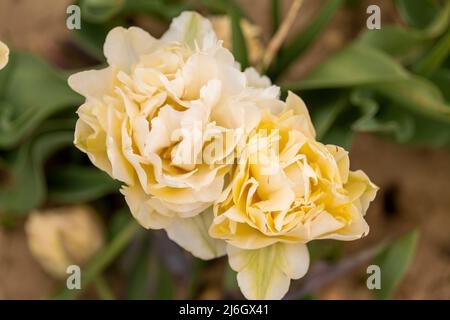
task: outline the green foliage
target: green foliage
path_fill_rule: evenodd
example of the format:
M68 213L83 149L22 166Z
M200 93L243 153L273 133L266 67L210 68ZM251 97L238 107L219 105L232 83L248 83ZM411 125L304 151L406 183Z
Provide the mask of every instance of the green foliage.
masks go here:
M92 166L87 166L67 164L54 169L48 173L49 197L52 201L60 203L77 203L86 202L98 199L106 195L117 191L120 187L120 183L109 176L105 173Z
M345 146L351 138L351 131L373 132L392 138L401 143L436 146L450 146L450 126L449 73L445 64L449 57L450 45L450 34L448 30L450 18L450 2L446 2L439 10L428 9L433 15L416 23L410 23L411 27L384 26L379 30L369 30L364 32L353 42L324 61L306 78L283 86L287 90L299 91L310 107L313 120L318 129L318 137L325 142L335 141ZM428 12L423 8L413 6L414 1L397 1L404 15L408 15L408 19L423 19L416 16L418 11ZM435 6L434 2L423 1L421 5ZM329 100L323 97L329 94ZM416 29L419 24L423 29Z
M414 230L403 236L386 247L373 262L380 267L381 273L381 289L373 291L377 299L388 299L391 297L394 290L402 279L407 271L414 254L418 239L419 234L417 230Z
M233 53L236 59L241 65L242 69L245 69L248 65L248 56L246 44L245 40L241 26L241 16L237 10L231 9L230 10L231 23L232 31L232 43Z
M69 132L56 132L42 135L21 146L18 150L9 154L3 161L5 174L8 178L0 184L0 199L1 209L8 213L27 213L31 210L38 207L44 202L46 191L45 178L43 168L45 161L56 151L71 144L73 139L73 133Z
M28 135L41 125L44 120L57 113L69 109L76 110L74 107L82 102L81 97L70 89L67 84L67 74L54 68L37 56L21 52L12 52L8 66L0 72L0 149L10 148L15 146Z

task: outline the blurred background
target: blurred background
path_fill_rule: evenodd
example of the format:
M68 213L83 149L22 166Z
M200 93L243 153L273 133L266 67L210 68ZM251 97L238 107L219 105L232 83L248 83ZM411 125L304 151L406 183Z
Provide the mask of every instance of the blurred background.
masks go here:
M195 9L207 16L226 14L246 20L251 26L231 27L231 21L217 25L242 64L252 64L260 59L276 29L288 12L292 1L252 0L228 1L114 0L79 1L82 11L81 31L66 29L67 7L75 2L68 0L0 0L0 37L11 49L10 65L0 73L0 299L90 298L161 299L242 299L225 259L206 262L195 259L168 240L164 232L148 231L138 228L130 218L116 183L91 166L85 156L71 145L75 110L83 101L65 85L66 76L75 71L102 64L101 46L107 31L116 25L138 25L157 37L165 31L171 18L184 9ZM288 299L361 299L384 298L407 299L450 299L450 41L449 30L450 8L447 1L420 0L414 1L334 1L305 0L282 48L266 71L275 83L298 92L307 103L322 141L343 145L350 149L351 168L364 170L380 190L367 215L371 231L365 239L348 243L317 241L310 246L314 263L305 278L292 284ZM65 282L54 266L70 262L86 264L89 283L84 291L75 294L63 289ZM382 294L366 288L367 266L373 263L381 264L384 277ZM381 30L367 30L367 7L374 4L381 8ZM248 38L244 46L237 41L240 33ZM90 241L83 239L85 232L91 232ZM38 213L52 210L44 217Z

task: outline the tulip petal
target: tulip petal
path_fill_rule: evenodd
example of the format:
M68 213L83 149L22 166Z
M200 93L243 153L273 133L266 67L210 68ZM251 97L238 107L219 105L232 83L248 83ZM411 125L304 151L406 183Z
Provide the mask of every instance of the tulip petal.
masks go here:
M120 27L116 27L109 32L106 38L104 46L104 53L110 66L114 66L126 72L130 71L130 68L138 62L141 56L151 52L153 48L157 45L158 41L145 31L137 27L131 27L127 29Z
M305 104L301 98L295 94L290 91L289 90L288 96L286 100L286 105L288 109L293 109L297 115L303 116L302 117L302 121L301 125L304 129L304 133L308 133L311 137L315 137L316 133L313 125L307 108Z
M4 43L0 41L0 70L4 68L8 62L9 56L9 49Z
M229 262L232 269L238 272L237 278L239 286L244 295L248 299L280 299L287 293L290 283L290 279L298 279L305 275L309 266L309 254L305 244L292 244L278 243L261 249L255 250L245 250L229 245L227 247L227 252L229 256Z
M95 98L101 100L103 96L107 94L111 91L113 82L113 72L111 67L110 67L99 70L93 70L85 71L74 74L69 77L68 82L69 85L73 90L87 98Z
M218 240L210 237L208 230L213 218L213 213L211 208L192 218L179 219L166 228L167 233L169 238L191 253L195 256L204 260L208 260L222 256L225 254L225 242L222 240Z
M217 39L215 33L209 20L205 19L198 13L190 11L185 11L179 16L173 19L168 31L160 39L166 42L174 42L185 43L195 50L197 45L199 49L205 49L210 47L217 42Z
M161 229L171 224L171 217L161 214L155 210L153 205L151 196L145 194L139 186L129 187L123 186L121 192L125 197L128 206L133 216L144 228L151 229Z

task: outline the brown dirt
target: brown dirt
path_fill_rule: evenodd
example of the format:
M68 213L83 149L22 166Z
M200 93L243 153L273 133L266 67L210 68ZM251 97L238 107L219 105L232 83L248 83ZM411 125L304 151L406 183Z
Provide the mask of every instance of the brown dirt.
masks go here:
M363 240L346 244L347 251L352 252L368 246L388 236L398 235L412 228L420 227L420 236L418 249L408 273L395 294L396 299L450 299L450 196L450 151L403 146L369 135L357 135L352 147L351 158L353 169L363 169L381 189L367 216L371 229L370 235ZM65 9L70 0L1 0L0 5L0 38L12 46L30 50L59 65L69 64L63 44L70 34L65 27ZM46 297L54 290L55 284L34 261L28 251L22 225L12 230L0 229L0 299L14 299L23 298L38 299ZM318 62L342 46L358 33L365 20L364 6L358 13L342 10L333 19L326 31L288 73L286 79L299 79L311 71ZM362 299L370 297L370 293L363 284L365 265L352 274L336 281L318 292L318 297L330 299ZM261 25L267 37L271 28L266 15L268 1L258 0L242 0L246 11L257 24ZM311 19L323 1L305 0L300 17L296 22L294 30L303 26ZM399 21L390 1L369 1L382 7L382 22ZM203 296L216 296L217 292L212 289ZM290 1L284 1L285 12L289 6Z

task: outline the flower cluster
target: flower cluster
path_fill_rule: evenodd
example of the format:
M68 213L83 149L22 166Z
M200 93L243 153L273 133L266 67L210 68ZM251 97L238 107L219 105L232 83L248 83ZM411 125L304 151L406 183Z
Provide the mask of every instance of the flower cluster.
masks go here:
M315 139L315 132L307 110L301 99L291 92L284 103L280 98L280 89L251 68L243 71L215 34L210 22L196 13L186 11L173 21L168 31L158 40L139 28L115 28L109 34L103 48L109 65L106 69L81 72L70 77L69 85L87 99L79 109L74 144L88 155L93 164L124 184L121 190L133 215L142 226L153 229L165 229L169 237L197 257L209 259L228 254L231 267L238 272L238 283L246 298L281 298L288 289L290 279L302 277L308 269L309 259L305 243L314 239L354 240L367 234L368 226L363 217L377 190L362 171L350 172L347 152L340 147L322 144Z

